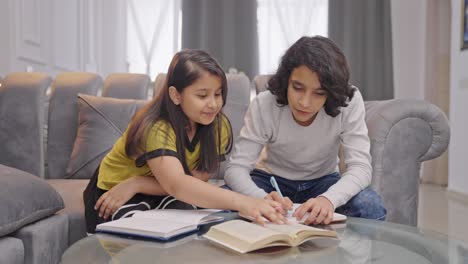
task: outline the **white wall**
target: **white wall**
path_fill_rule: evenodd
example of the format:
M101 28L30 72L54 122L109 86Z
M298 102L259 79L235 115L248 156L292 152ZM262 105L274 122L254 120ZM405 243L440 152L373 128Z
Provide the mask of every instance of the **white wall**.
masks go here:
M9 36L9 14L8 9L9 11L9 5L8 1L0 1L0 37L1 35L0 42L0 77L3 79L8 71L9 60L8 51L10 50L10 46L9 39L5 36Z
M4 76L10 72L31 70L45 72L53 76L64 71L87 71L96 72L105 77L108 73L126 71L125 54L125 13L126 4L125 0L70 0L66 1L56 0L2 0L0 4L0 34L2 38L0 42L0 75Z
M449 116L450 78L450 34L451 6L449 1L429 0L426 3L426 23L425 46L425 60L424 83L424 99L436 105ZM443 155L436 159L429 161L423 162L422 176L421 178L422 182L433 183L446 186L448 183L448 150Z
M426 0L415 0L411 1L403 0L391 0L391 7L392 33L394 85L394 97L398 99L407 98L424 98L424 87L425 43L426 9Z
M449 85L450 41L450 5L449 1L429 0L416 0L412 1L400 0L391 0L391 6L394 83L394 94L397 99L413 98L426 100L436 105L449 116L449 96L450 92ZM447 185L448 179L448 156L446 151L440 158L424 162L422 166L421 179L424 182Z
M449 176L448 189L450 190L468 195L468 127L468 107L466 106L468 103L468 49L460 52L461 34L461 12L462 0L452 0L451 37L450 70L450 114L451 136L451 142L449 148Z
M111 73L120 72L127 72L128 70L126 59L126 0L101 0L97 1L89 0L98 5L97 12L97 16L94 24L98 27L96 39L97 39L97 48L96 57L98 66L97 71L99 73L104 77Z

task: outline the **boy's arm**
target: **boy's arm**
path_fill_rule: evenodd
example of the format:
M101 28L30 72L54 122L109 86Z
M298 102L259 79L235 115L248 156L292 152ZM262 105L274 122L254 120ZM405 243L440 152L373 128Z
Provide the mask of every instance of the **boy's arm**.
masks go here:
M272 134L271 125L268 125L271 118L266 115L271 114L271 111L266 111L259 106L263 97L259 94L251 103L244 119L244 125L241 130L238 138L235 144L224 174L224 179L227 185L235 191L243 194L260 198L264 198L267 194L264 190L256 186L256 185L252 180L250 174L264 146L268 141Z
M343 108L343 130L341 134L341 142L344 152L344 160L346 165L346 169L340 180L329 188L326 192L321 195L328 199L333 205L335 209L344 204L363 189L369 186L371 182L372 172L370 150L370 142L367 127L365 121L365 108L363 99L359 91L356 91L354 96L347 108Z
M250 196L260 198L264 198L267 194L264 190L258 187L251 178L250 173L254 166L255 161L257 160L262 149L264 146L250 141L242 135L244 128L243 128L239 137L233 149L233 152L230 158L224 174L224 180L229 187L235 191Z

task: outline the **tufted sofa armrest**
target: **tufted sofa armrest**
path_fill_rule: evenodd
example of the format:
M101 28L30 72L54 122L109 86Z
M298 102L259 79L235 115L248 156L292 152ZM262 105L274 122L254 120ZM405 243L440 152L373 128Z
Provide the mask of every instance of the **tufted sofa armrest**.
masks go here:
M387 219L389 221L416 226L417 222L418 192L421 162L439 157L447 149L450 138L450 129L447 117L438 107L426 101L410 99L394 99L385 101L371 101L365 102L366 110L366 121L371 142L371 151L373 172L372 187L381 194L388 212Z

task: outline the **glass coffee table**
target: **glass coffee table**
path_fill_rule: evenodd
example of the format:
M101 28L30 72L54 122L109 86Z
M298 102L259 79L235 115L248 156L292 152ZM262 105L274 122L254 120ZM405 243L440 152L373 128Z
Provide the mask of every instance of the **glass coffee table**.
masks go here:
M332 225L328 227L336 230L341 241L335 246L324 248L319 248L307 242L297 247L278 247L261 250L245 254L240 254L213 244L201 236L209 227L202 228L199 233L174 241L166 243L125 238L111 235L99 234L89 236L77 242L67 249L62 258L62 264L85 263L197 263L204 264L215 263L232 264L247 263L338 263L411 263L415 264L424 263L468 263L468 244L435 232L397 224L356 218L349 218L345 223ZM227 220L237 218L237 213L221 213Z

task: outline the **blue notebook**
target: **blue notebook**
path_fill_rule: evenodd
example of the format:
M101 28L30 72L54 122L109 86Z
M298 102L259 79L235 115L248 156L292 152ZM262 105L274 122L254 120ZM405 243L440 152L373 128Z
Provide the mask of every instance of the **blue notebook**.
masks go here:
M194 210L187 210L167 209L165 210L153 210L137 212L131 218L124 218L100 224L96 228L96 232L107 233L153 239L164 241L174 240L180 238L198 231L199 226L224 220L222 216L214 216L213 213L221 211L212 209Z

